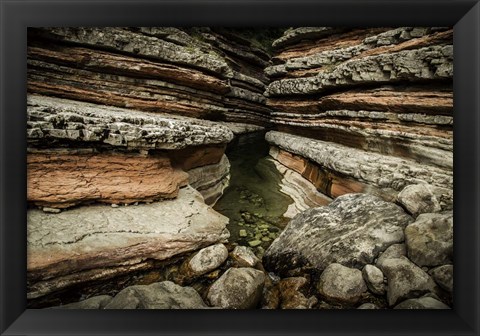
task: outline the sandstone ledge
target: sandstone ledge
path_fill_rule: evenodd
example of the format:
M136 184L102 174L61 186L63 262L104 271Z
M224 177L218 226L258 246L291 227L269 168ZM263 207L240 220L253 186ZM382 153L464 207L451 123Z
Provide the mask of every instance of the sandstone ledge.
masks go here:
M146 156L136 154L110 153L62 154L52 151L48 152L29 153L27 157L27 200L37 205L59 208L65 208L81 203L96 201L115 204L122 203L132 203L140 201L150 201L176 197L180 187L187 185L188 175L181 170L172 168L169 158L164 155Z
M105 279L137 269L148 268L149 260L167 260L175 256L226 240L230 236L226 226L228 219L204 204L202 196L190 187L181 188L176 199L157 203L115 208L103 205L96 205L77 208L57 214L48 214L38 210L29 210L27 214L28 235L27 240L27 256L28 298L35 298L77 284L97 279Z

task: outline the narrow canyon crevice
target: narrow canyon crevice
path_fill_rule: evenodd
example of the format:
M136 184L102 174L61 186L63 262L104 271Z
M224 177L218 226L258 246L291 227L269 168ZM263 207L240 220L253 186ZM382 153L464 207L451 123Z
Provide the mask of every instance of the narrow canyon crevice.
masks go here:
M28 232L27 295L30 308L57 306L65 308L293 308L316 309L357 308L450 308L453 286L453 29L448 27L356 28L311 27L258 29L145 27L133 28L56 28L28 28L27 167Z

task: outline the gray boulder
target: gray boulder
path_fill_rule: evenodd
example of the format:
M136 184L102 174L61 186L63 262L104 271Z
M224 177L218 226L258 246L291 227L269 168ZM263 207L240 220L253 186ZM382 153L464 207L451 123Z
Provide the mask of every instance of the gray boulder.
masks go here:
M362 268L365 264L371 264L379 254L392 244L404 241L404 229L413 219L398 206L385 201L378 197L366 194L347 194L339 197L327 206L309 209L299 214L290 222L282 233L267 250L263 259L265 268L278 274L288 274L289 270L305 267L313 267L323 271L329 264L338 263L348 267Z
M428 293L435 293L437 289L434 282L427 273L404 257L399 258L387 259L382 264L382 272L386 275L388 283L387 293L388 305L393 306L404 300L421 296Z
M450 309L450 307L439 301L433 298L429 297L420 297L422 298L413 299L409 299L402 302L393 308L396 309Z
M443 265L430 270L430 272L429 273L434 280L440 287L446 291L451 294L453 293L453 265Z
M182 287L169 281L165 281L146 285L138 285L127 287L116 295L105 307L105 309L198 309L207 308L207 306L203 301L199 294L191 287Z
M181 271L188 278L195 278L214 270L222 265L228 257L228 251L226 247L222 244L217 244L204 248L199 251L186 261L182 264Z
M423 213L429 213L441 211L441 206L435 195L432 190L432 186L425 184L416 184L414 185L410 185L406 187L398 194L397 198L398 202L404 206L407 211L415 217Z
M416 221L405 228L405 239L407 248L408 256L413 262L420 266L437 266L452 263L453 251L453 212L438 214L423 214L418 217Z
M375 266L371 265L367 265L362 269L362 274L368 288L373 294L381 295L385 294L386 289L384 282L384 276L381 270Z
M265 276L263 272L252 268L230 268L212 285L208 291L207 298L212 306L230 309L250 309L255 308L260 301L265 281Z
M108 295L98 295L100 296L95 296L82 301L72 303L54 307L51 307L51 309L103 309L112 299L112 297Z
M371 303L365 303L361 305L356 309L380 309L375 304Z
M382 268L383 262L388 259L395 258L399 258L405 256L406 256L407 252L406 251L406 245L403 243L399 244L394 244L390 246L382 253L381 253L376 262L376 266L380 268Z
M363 293L367 291L367 287L363 279L361 271L343 266L343 265L334 263L330 265L323 271L317 284L317 291L328 301L338 303L354 304L358 302Z
M235 260L240 267L253 267L259 263L260 259L255 255L251 249L245 246L236 246L231 255L232 255L233 260Z

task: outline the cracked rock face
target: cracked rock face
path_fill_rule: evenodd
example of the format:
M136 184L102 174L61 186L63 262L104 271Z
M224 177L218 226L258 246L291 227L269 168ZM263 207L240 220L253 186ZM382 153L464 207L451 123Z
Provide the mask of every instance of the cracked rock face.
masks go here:
M377 197L365 194L350 194L339 197L327 206L310 209L299 214L290 222L282 233L272 244L265 253L263 260L266 269L279 274L285 274L292 270L312 267L319 270L323 270L332 263L338 263L348 267L361 268L367 264L371 264L379 254L392 244L404 241L404 229L413 220L402 209L394 204L384 201Z
M34 298L80 283L96 279L105 279L134 270L149 268L148 259L163 260L219 242L225 241L230 236L226 226L228 219L206 206L200 194L190 187L181 188L177 198L169 201L133 206L112 208L111 206L97 205L77 208L57 214L50 214L37 210L29 210L27 214L28 234L27 240L28 252L27 270L28 274L28 298Z

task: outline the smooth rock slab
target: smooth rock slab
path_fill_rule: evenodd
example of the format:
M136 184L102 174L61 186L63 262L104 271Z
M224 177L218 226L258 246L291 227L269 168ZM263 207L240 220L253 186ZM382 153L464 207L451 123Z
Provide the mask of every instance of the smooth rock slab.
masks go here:
M198 192L190 187L180 189L177 199L155 203L115 208L105 205L96 205L76 208L57 214L47 214L40 210L28 210L27 215L27 273L29 285L28 297L35 298L66 287L94 279L99 280L117 275L139 267L148 260L167 260L177 255L196 250L225 240L230 236L226 226L228 219L207 206Z
M127 287L116 295L104 309L198 309L207 308L207 306L203 301L199 294L191 287L182 287L169 281L154 283L150 285L138 285Z
M395 309L450 309L450 307L439 301L433 298L429 297L423 297L421 298L405 300L393 308Z
M329 265L323 272L320 277L317 287L318 292L327 300L336 303L340 303L355 304L361 297L363 293L367 291L367 287L362 276L362 272L357 269L352 269L339 264L334 263Z
M453 212L439 214L423 214L419 216L416 221L405 228L405 238L408 256L411 260L419 266L437 266L452 263L453 257Z
M207 297L212 306L230 309L250 309L255 308L260 301L265 281L265 276L263 272L252 268L230 268L211 286L208 292Z
M392 203L386 202L375 196L364 194L350 194L339 197L327 206L310 209L299 214L288 224L286 228L267 250L263 260L266 269L280 274L302 267L313 267L323 271L330 263L338 263L348 267L355 267L361 269L364 265L372 263L377 256L389 246L403 241L404 237L403 230L412 220L400 207Z
M436 293L436 286L434 282L427 273L403 256L402 258L387 259L382 264L382 272L386 275L388 283L387 293L388 305L393 306L404 300L421 296L428 293Z
M193 257L186 261L182 266L182 270L188 278L193 278L198 277L211 271L221 266L225 261L228 257L228 251L226 247L222 244L217 244L202 249L196 253Z

